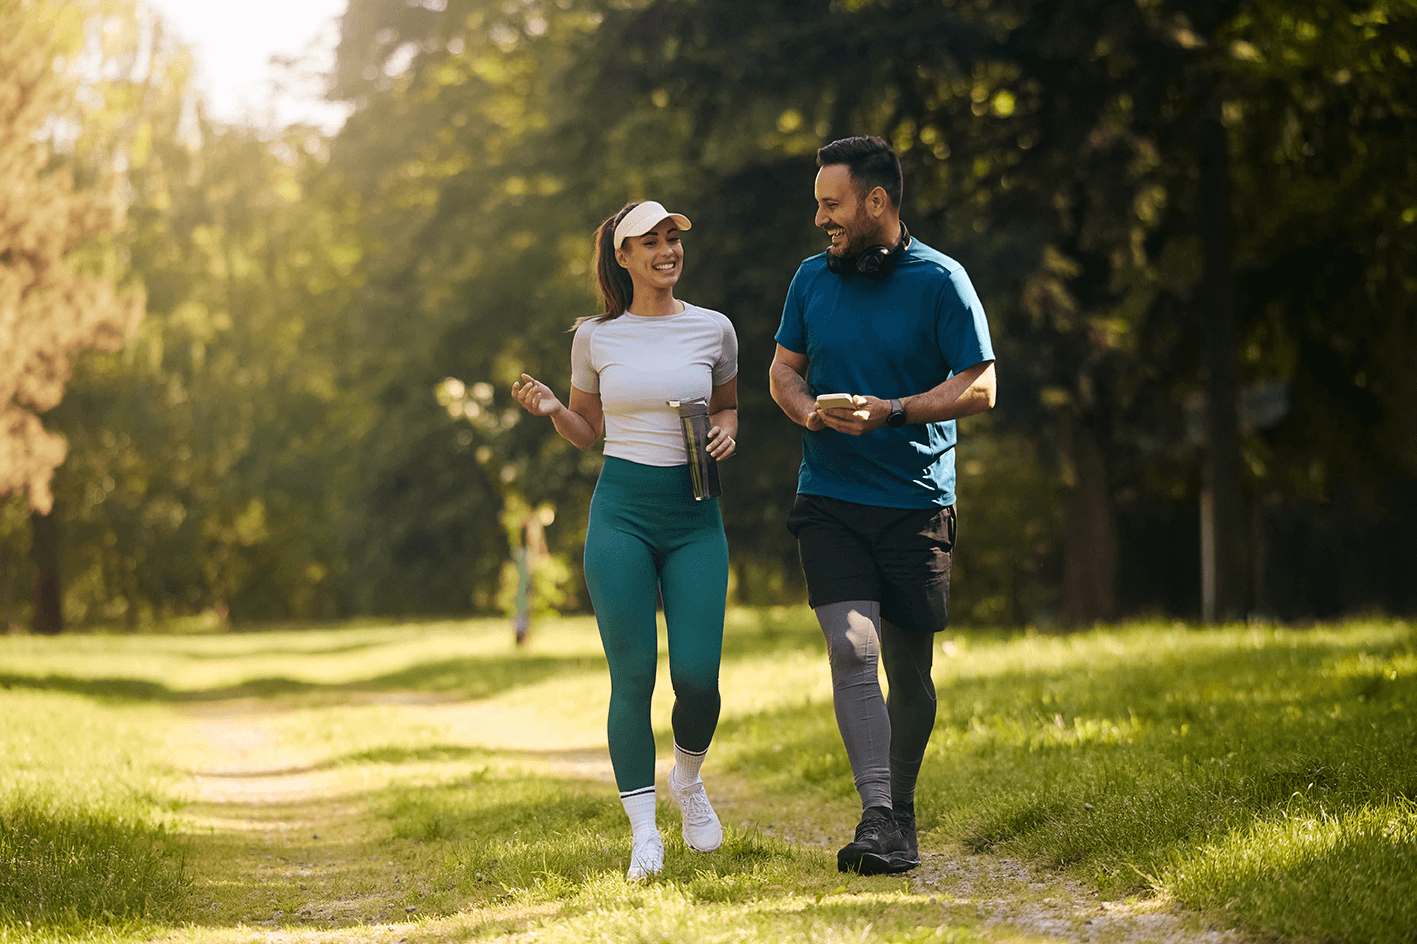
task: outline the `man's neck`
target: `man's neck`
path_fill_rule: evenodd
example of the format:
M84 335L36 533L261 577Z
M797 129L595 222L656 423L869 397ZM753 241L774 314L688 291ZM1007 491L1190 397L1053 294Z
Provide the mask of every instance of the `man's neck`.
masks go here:
M903 236L899 215L895 214L888 219L883 219L881 227L878 232L876 245L880 245L892 249L901 243Z

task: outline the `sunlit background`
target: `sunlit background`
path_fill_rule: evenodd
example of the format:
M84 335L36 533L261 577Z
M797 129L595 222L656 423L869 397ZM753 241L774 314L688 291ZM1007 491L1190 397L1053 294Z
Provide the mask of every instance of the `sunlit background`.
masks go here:
M192 52L197 69L195 85L202 94L212 117L221 122L273 129L296 123L312 124L332 134L347 116L349 107L328 101L328 79L333 70L338 39L338 20L345 8L345 0L251 0L239 4L190 0L146 0L149 5Z
M501 940L1000 940L1011 920L1026 938L1138 939L1245 940L1412 944L1417 915L1417 181L1417 0L0 0L0 941ZM923 864L909 879L839 875L830 855L859 815L821 643L785 518L795 493L802 434L769 399L766 376L786 289L801 261L824 248L811 197L817 147L858 132L888 137L906 168L902 214L914 237L962 261L985 304L998 360L998 408L962 422L950 629L934 648L939 710L916 794ZM602 462L514 404L508 389L524 370L567 393L571 324L595 311L591 232L625 202L652 197L692 217L677 296L728 315L740 341L738 454L721 467L731 568L718 730L704 772L729 837L712 858L685 851L668 802L666 874L638 891L620 884L632 847L605 753L609 677L581 572L587 506ZM665 764L675 706L666 670L651 710Z
M1010 6L898 0L775 3L746 0L295 0L229 4L189 0L17 0L0 14L0 392L0 628L226 626L383 616L508 615L522 579L537 612L586 613L580 550L600 449L580 453L510 401L510 385L524 370L567 392L570 324L597 311L590 261L593 228L629 200L655 198L693 217L679 296L728 315L740 338L740 454L722 468L735 604L803 604L801 568L783 521L795 490L801 435L768 397L766 375L786 288L801 261L825 245L811 218L816 148L836 137L867 132L889 138L906 168L903 216L915 237L961 261L984 300L999 361L999 407L960 424L960 523L950 610L955 626L1063 629L1130 618L1301 622L1360 613L1417 613L1417 315L1417 8L1410 2L1242 3L1030 0Z

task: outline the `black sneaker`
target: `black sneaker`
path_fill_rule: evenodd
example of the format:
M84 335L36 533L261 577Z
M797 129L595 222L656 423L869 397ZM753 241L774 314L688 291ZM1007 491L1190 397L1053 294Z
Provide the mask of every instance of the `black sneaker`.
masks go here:
M913 809L909 810L895 810L892 814L893 823L900 834L905 848L901 852L893 853L890 859L895 868L891 871L906 871L920 866L915 815Z
M911 866L904 866L895 858L907 851L903 838L893 822L890 809L883 807L872 807L865 810L855 833L855 839L838 852L838 871L843 872L856 872L863 875L871 875L903 871Z

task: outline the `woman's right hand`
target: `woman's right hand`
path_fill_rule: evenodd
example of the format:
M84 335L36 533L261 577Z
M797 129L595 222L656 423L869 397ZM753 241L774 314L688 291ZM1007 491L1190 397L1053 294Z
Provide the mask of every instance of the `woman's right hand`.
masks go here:
M513 383L512 394L525 409L533 415L550 416L562 408L561 402L546 385L523 373L520 382Z

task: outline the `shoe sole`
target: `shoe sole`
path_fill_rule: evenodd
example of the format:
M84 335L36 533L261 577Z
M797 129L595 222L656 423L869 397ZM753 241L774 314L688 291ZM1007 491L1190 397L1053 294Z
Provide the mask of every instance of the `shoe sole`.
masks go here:
M858 857L848 857L838 856L838 871L845 873L853 872L864 876L904 872L919 865L918 859L906 865L893 856L882 856L872 853L865 853Z
M859 856L836 856L836 872L853 872L859 875L889 875L894 872L905 872L901 867L896 865L886 856L880 856L873 852L867 852Z
M688 839L686 834L684 838L686 845L692 850L696 852L706 854L715 851L721 847L721 842L711 847L703 848L696 846Z
M694 844L690 839L686 829L681 828L681 834L686 844L691 850L701 853L710 853L721 847L722 841L721 831L718 843L706 848L702 848Z
M888 858L891 864L890 872L902 872L911 870L918 867L921 863L918 856L912 856L908 853L893 853Z
M632 870L627 870L625 877L626 881L633 882L644 881L659 875L663 872L664 864L661 862L658 868L640 871L638 874L632 874Z

